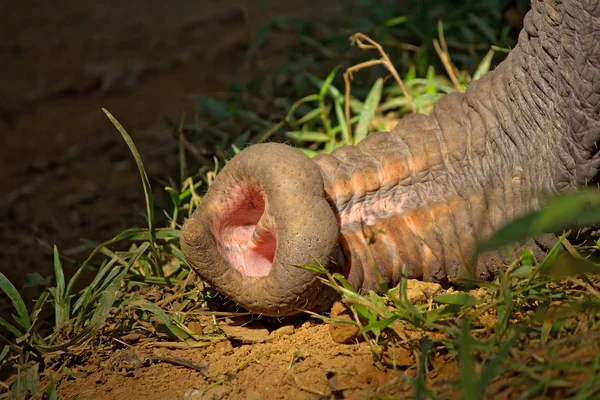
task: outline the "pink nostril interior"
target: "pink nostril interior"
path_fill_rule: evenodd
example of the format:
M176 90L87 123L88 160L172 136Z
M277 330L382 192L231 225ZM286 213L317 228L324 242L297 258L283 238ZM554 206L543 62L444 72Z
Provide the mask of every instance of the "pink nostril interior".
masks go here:
M244 180L231 189L227 197L216 206L212 227L212 231L217 240L219 250L230 265L244 275L256 277L268 275L275 255L276 247L276 226L268 214L268 205L264 191L258 184Z

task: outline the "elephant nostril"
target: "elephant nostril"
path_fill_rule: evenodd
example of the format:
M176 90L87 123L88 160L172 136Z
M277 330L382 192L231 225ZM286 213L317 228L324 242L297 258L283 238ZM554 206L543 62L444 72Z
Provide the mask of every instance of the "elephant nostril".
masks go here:
M276 237L276 226L268 211L268 202L266 194L261 186L249 180L244 180L232 187L228 193L215 207L211 230L216 239L219 251L232 267L239 271L242 275L256 277L267 276L271 269L275 254L277 244Z

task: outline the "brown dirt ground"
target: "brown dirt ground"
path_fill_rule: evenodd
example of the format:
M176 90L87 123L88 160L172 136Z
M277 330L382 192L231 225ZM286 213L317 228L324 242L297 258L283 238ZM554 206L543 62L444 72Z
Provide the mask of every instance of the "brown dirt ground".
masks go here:
M143 195L136 168L125 145L99 108L106 107L125 125L139 148L150 175L158 179L175 173L178 163L176 145L166 129L165 118L177 121L183 112L193 114L189 94L220 95L226 92L231 82L255 78L285 62L284 52L296 39L282 34L270 38L259 59L246 60L245 55L253 33L271 15L289 15L331 22L343 20L344 0L325 2L318 0L245 0L165 1L145 0L90 2L63 0L59 8L47 1L1 2L0 7L0 66L0 270L20 289L28 273L39 272L43 277L52 275L51 245L56 244L67 259L79 260L90 251L78 241L82 237L100 241L130 227L142 225ZM264 335L264 343L240 344L234 340L220 341L201 348L163 348L146 338L134 343L122 339L95 338L78 368L71 366L72 376L62 375L58 387L59 398L128 399L205 399L360 398L385 395L397 397L409 394L412 388L402 377L403 373L415 374L415 360L411 350L399 348L395 353L396 367L376 368L367 343L339 344L333 342L325 324L298 320ZM456 377L457 367L443 353L433 361L433 381L441 384ZM36 297L35 289L22 290L28 300ZM203 394L203 390L222 379L221 383ZM3 304L0 313L7 312L9 304ZM497 394L506 386L498 383Z
M67 375L63 372L57 375L59 397L67 399L168 399L201 400L210 399L367 399L404 398L414 396L414 388L407 377L414 378L417 372L417 344L382 348L381 368L376 366L371 356L371 350L365 342L342 344L332 342L330 325L297 318L269 331L260 323L255 322L246 327L219 324L229 339L202 346L195 342L190 345L203 347L186 348L187 344L142 338L138 343L132 336L119 338L99 337L83 352L90 355ZM591 363L600 351L597 331L588 331L543 345L532 344L526 348L514 348L514 359L519 361L513 372L496 378L490 383L484 399L515 399L539 383L553 381L549 388L528 399L571 398L582 383L594 379L590 372L573 366ZM452 356L442 349L430 355L426 385L444 399L461 399L461 392L453 385L461 373ZM418 338L423 334L418 331L404 331L405 336ZM532 366L544 360L550 364L539 370ZM207 318L197 326L206 326Z
M117 351L99 368L89 367L93 372L84 378L62 381L59 392L63 398L75 398L112 399L116 398L173 399L219 399L224 398L247 399L281 399L288 398L311 399L343 394L345 398L363 398L370 393L383 393L389 383L395 383L394 392L407 391L411 386L394 382L396 374L393 370L381 371L373 365L367 344L333 345L326 325L307 322L297 328L278 334L275 330L271 342L232 346L230 341L221 342L203 349L184 350L145 348L141 345L131 349ZM205 368L199 371L154 360L162 358L173 358L178 357L195 362ZM223 383L203 393L209 385L222 379ZM128 367L132 361L142 367ZM237 374L234 369L247 363ZM123 368L123 358L129 363Z

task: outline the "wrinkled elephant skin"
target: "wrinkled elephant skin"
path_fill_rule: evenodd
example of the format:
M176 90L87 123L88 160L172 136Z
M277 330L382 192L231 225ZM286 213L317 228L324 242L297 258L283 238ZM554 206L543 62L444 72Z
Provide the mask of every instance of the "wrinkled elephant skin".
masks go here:
M296 314L299 309L321 311L330 306L336 294L321 282L314 273L294 265L318 263L343 273L357 289L378 289L375 266L390 286L398 283L404 265L410 278L443 283L473 272L478 279L488 279L501 271L506 260L502 252L490 252L479 256L474 272L465 270L478 240L487 238L505 222L540 207L545 196L579 189L595 178L600 161L596 142L600 136L600 1L547 1L534 1L516 47L498 67L470 85L465 93L452 93L439 100L430 116L412 115L402 119L392 131L372 134L355 146L343 146L332 153L310 159L298 150L283 144L262 144L248 147L230 161L214 181L193 217L183 225L181 245L187 260L200 276L222 293L251 311L272 315ZM524 244L541 251L534 240Z

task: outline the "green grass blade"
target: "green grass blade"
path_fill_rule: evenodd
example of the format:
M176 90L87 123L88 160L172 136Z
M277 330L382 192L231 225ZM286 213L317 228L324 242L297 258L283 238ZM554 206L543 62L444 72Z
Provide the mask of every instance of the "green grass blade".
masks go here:
M93 314L89 321L89 324L85 326L82 341L96 334L103 325L107 318L116 298L118 289L122 280L118 279L114 279L114 281L103 291Z
M434 105L444 94L440 93L426 93L421 95L413 97L413 103L417 111L417 112L427 114L429 113Z
M375 83L369 92L362 109L360 113L360 117L356 128L354 142L356 144L366 137L369 131L370 124L374 117L382 95L383 79L379 78Z
M85 261L80 266L76 272L70 280L66 290L65 296L70 296L74 286L79 276L88 265L93 258L106 247L117 242L130 239L143 240L151 240L148 230L135 228L124 231L120 233L111 239L104 242L98 246L96 246Z
M44 290L40 296L37 300L32 309L30 319L31 319L32 327L33 327L37 319L40 312L47 301L49 296L50 296L50 292L48 290Z
M355 114L360 114L362 111L364 107L364 103L361 101L353 97L351 97L350 100L350 105L351 111Z
M337 282L344 288L350 291L356 292L356 288L341 274L337 273L335 273L331 275L335 280Z
M178 248L176 246L172 246L170 250L171 250L171 254L175 257L181 262L185 264L187 264L187 260L186 260L184 255L182 251Z
M135 282L139 284L166 286L171 287L175 285L183 283L183 280L174 278L169 278L150 276L134 275L130 275L125 277L125 281L130 282Z
M109 241L99 244L96 242L86 239L81 239L82 242L88 244L92 248L100 247L100 251L109 245L119 241L127 240L136 241L151 241L152 239L147 229L130 229L121 233L117 236ZM164 239L166 240L180 237L180 230L167 228L156 229L155 239Z
M475 368L475 361L472 354L474 338L470 334L470 324L467 319L463 319L458 344L459 361L461 372L461 399L470 400L479 400L478 392L477 379Z
M383 112L404 107L408 107L409 104L407 98L403 97L395 97L386 102L381 105L380 110L382 112Z
M18 338L24 335L23 334L22 332L21 332L15 327L7 321L1 317L0 318L0 326L2 326L4 327L10 332Z
M432 95L437 93L436 86L434 85L436 76L434 66L430 65L427 70L426 79L425 78L426 86L426 94Z
M398 319L398 316L394 316L384 319L380 319L369 322L368 325L364 326L358 333L360 335L367 332L372 331L382 331Z
M99 303L92 316L89 325L85 326L88 333L85 337L90 337L97 333L107 319L110 309L111 309L117 294L119 288L122 282L124 277L137 260L146 252L150 245L150 242L144 242L138 249L129 261L128 266L119 273L103 293L100 299Z
M54 245L53 254L54 271L56 282L56 287L54 291L53 290L54 296L55 322L57 328L62 327L66 321L68 321L70 317L70 301L69 297L65 296L65 281L64 274L57 247Z
M5 345L0 353L0 364L1 366L2 362L5 358L9 351L10 347L9 345Z
M173 335L181 339L189 339L190 337L197 338L197 335L182 325L172 323L168 315L157 305L145 299L138 299L127 303L127 307L138 309L152 313Z
M329 141L329 136L325 133L313 131L290 131L285 133L286 136L295 140L300 141L304 141L322 143Z
M109 249L108 247L101 247L100 251L99 252L108 258L110 258L117 257L117 261L120 265L125 266L127 265L127 261L124 258L117 256L117 254ZM87 239L80 239L80 241L86 244L92 248L94 249L100 245L97 243Z
M112 114L102 107L103 111L119 132L127 144L134 158L139 170L142 181L145 196L147 216L149 229L152 239L155 240L155 233L154 204L151 187L142 161L139 153L132 139L120 123L114 118Z
M320 99L322 99L326 96L338 70L339 70L339 66L336 66L333 71L329 74L323 83L320 89L319 96Z
M322 112L321 108L316 108L307 113L299 119L297 120L297 124L302 125L317 119L319 118Z
M304 74L316 87L320 89L320 94L316 95L318 100L321 99L324 94L325 93L329 94L335 101L340 101L344 99L344 94L341 92L334 86L331 83L339 67L337 67L330 74L327 79L332 78L330 82L323 81L310 74Z
M48 386L45 391L47 400L57 400L57 395L56 391L54 378L52 374L49 374L50 382Z
M317 263L318 264L307 264L295 265L296 267L308 270L316 274L320 274L325 275L328 273L328 270L321 265Z
M313 94L305 97L295 102L289 110L285 118L286 122L290 123L295 129L296 129L298 125L294 117L295 112L298 107L307 102L315 101L319 101L319 97L317 94Z
M554 262L544 263L543 268L539 268L539 272L544 275L560 279L565 277L589 274L600 274L600 266L589 261L587 259L575 257L568 253L564 253L557 256Z
M502 227L487 241L479 245L479 251L481 252L505 246L518 241L547 232L559 232L568 228L594 225L600 223L600 193L590 190L582 190L580 193L560 195L551 199L543 208L509 222Z
M10 299L16 311L17 315L15 319L18 324L26 330L29 330L30 326L31 326L29 314L26 307L25 303L16 289L4 274L0 272L0 288Z
M490 70L491 62L495 53L494 49L490 49L486 55L481 61L473 75L472 80L477 80L479 79Z
M503 333L508 327L509 322L512 314L514 304L513 303L513 295L506 278L501 276L500 279L501 281L502 297L504 300L503 315L498 314L500 332Z
M35 346L39 351L44 353L61 352L69 352L72 346L77 346L95 335L103 326L117 297L118 292L126 274L139 258L147 251L150 246L150 242L144 242L130 259L128 265L122 269L122 270L103 291L96 307L90 318L86 318L87 324L82 331L70 339L62 343L49 346Z
M35 398L40 391L41 390L39 371L39 364L36 363L29 368L25 374L24 379L25 388L30 392Z
M165 187L165 191L169 194L174 206L174 207L178 207L180 205L181 201L180 193L174 189L170 187L166 186L168 187Z
M466 293L453 293L449 294L444 294L434 297L432 301L445 304L459 305L465 307L469 307L474 305L478 302L476 298Z
M27 391L24 384L24 376L22 372L22 368L17 369L17 375L12 384L10 390L10 395L7 397L10 399L19 399L19 400L27 398Z
M338 126L340 127L342 138L342 142L345 146L351 144L351 140L350 136L346 122L343 109L342 110L342 105L340 102L336 101L334 104L335 111L338 122ZM332 132L333 134L333 129Z
M407 89L414 88L420 86L426 86L426 92L430 94L435 94L439 92L444 93L451 93L456 91L456 89L440 80L435 79L435 75L432 79L416 78L411 81L406 83Z
M64 275L57 247L56 248L56 244L53 248L53 258L55 277L56 281L57 289L60 294L64 294L65 290L65 282Z
M104 324L113 305L124 277L133 265L148 248L151 245L147 242L142 244L129 261L128 266L123 269L102 292L100 298L92 316L84 329L83 336L80 340L86 340L96 334Z
M79 314L78 312L80 308L84 310L93 302L95 298L98 293L98 288L100 283L103 279L107 272L112 271L113 266L117 262L118 258L115 256L103 267L100 269L91 284L88 285L84 293L80 296L76 302L73 307L73 314Z
M537 268L540 273L544 273L547 268L551 268L551 264L555 262L559 254L559 252L562 246L562 241L569 235L565 232L547 253L543 260L537 265Z
M402 24L408 21L408 16L400 16L389 19L385 22L385 26L390 27L397 25Z
M502 47L494 45L491 46L491 47L493 50L507 54L509 54L511 50L510 48Z

